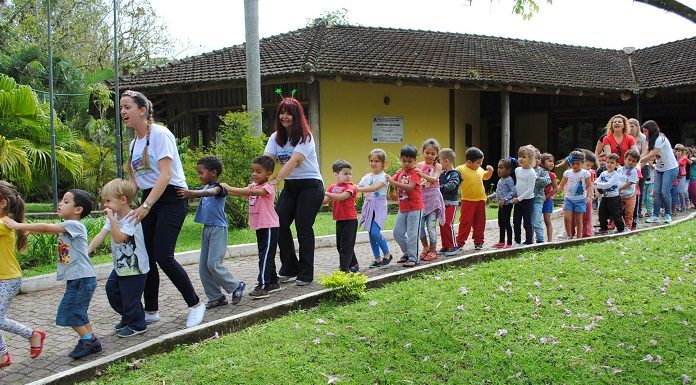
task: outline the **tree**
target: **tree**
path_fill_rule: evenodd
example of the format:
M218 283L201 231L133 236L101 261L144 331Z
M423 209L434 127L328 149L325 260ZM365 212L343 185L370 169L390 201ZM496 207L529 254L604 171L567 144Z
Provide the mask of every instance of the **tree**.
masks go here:
M326 26L342 26L351 25L347 16L348 9L344 8L340 8L342 9L331 11L327 11L323 13L319 16L313 19L307 19L307 27Z
M90 140L78 140L78 145L82 148L83 170L83 182L85 188L92 192L95 196L99 196L100 188L117 175L115 153L116 144L113 121L107 118L108 111L113 109L114 105L113 94L104 83L97 83L92 85L90 94L97 111L98 119L91 117L87 125L87 130Z

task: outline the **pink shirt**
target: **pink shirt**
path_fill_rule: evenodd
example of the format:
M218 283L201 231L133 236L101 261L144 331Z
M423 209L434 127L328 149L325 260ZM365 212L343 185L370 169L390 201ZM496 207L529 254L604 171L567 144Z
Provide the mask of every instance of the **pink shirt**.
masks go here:
M259 196L251 195L248 197L249 205L249 224L251 229L256 230L266 228L270 228L279 227L279 219L274 207L275 187L267 182L258 186L255 182L247 186L251 190L259 189L265 189L268 193L266 196Z

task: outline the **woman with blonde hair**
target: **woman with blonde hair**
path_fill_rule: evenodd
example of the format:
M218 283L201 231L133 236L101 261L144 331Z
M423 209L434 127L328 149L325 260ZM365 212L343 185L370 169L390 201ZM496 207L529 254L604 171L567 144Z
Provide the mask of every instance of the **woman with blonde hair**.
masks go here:
M624 115L618 114L612 117L608 122L606 127L607 133L603 140L603 153L608 156L612 153L616 153L619 157L619 162L622 166L624 163L624 154L631 149L638 151L635 138L629 134L629 121Z

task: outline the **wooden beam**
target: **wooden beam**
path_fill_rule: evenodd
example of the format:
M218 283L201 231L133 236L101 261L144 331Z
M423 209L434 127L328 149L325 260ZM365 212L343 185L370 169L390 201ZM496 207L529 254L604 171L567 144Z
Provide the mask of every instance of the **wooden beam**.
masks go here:
M319 81L315 80L307 86L307 90L309 102L308 109L308 116L312 130L312 134L315 141L315 149L317 156L317 161L321 166L321 135L320 112Z
M509 156L510 152L511 139L510 136L510 92L504 89L501 93L501 158L505 158Z

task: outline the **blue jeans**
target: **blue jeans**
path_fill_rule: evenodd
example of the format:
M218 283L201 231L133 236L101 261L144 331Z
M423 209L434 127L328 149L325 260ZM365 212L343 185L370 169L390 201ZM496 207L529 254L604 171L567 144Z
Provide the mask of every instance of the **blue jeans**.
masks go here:
M59 305L56 316L56 326L68 326L72 327L83 326L90 323L87 312L97 285L96 277L86 277L73 280L68 280L66 284L66 290Z
M141 301L144 291L145 285L147 278L147 274L134 275L130 276L118 276L113 269L106 283L105 288L108 301L114 311L121 315L121 321L126 325L137 331L141 331L146 329L145 316L144 309Z
M378 260L380 259L380 249L384 256L390 254L389 247L381 232L381 228L374 220L371 224L369 234L369 238L374 258Z
M662 208L665 207L665 213L668 214L671 212L672 201L671 194L671 189L678 172L678 167L673 168L673 169L661 172L656 170L655 172L654 185L654 203L653 216L659 217Z
M540 200L534 197L534 202L532 216L532 223L537 244L538 243L544 242L544 228L542 224L542 211L544 200Z

